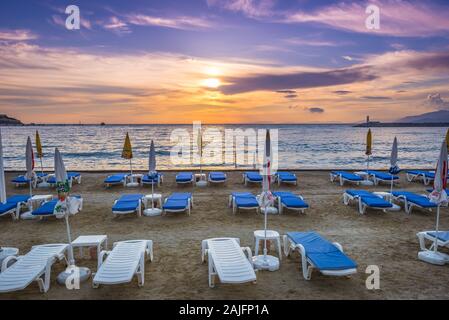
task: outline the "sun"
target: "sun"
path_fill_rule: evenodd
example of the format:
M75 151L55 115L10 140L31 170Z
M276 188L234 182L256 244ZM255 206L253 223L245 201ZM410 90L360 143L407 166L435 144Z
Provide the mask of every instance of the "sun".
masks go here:
M207 78L202 81L202 85L209 88L218 88L221 84L220 80L217 78Z

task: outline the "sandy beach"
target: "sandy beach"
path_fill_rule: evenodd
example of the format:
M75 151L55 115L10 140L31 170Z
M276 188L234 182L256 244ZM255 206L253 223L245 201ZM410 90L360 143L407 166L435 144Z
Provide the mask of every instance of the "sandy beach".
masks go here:
M288 231L317 231L329 239L340 243L348 255L358 263L358 273L348 278L326 277L315 271L310 282L302 278L299 256L297 252L288 258L282 257L280 270L276 272L257 272L257 284L235 285L218 285L209 289L207 264L202 264L200 254L201 240L213 237L239 237L243 246L250 246L254 252L253 230L263 229L263 216L251 211L244 211L233 215L227 204L230 191L250 191L255 194L260 193L260 186L244 186L241 182L241 172L229 172L226 185L201 188L189 186L181 187L175 185L175 172L164 172L164 184L158 190L164 197L175 191L188 191L193 193L195 206L190 217L185 213L156 217L150 217L131 215L114 218L111 212L113 201L124 193L151 193L151 187L128 189L120 186L106 189L101 185L107 173L83 173L82 184L73 186L72 193L84 196L84 210L71 218L73 239L80 235L107 234L110 247L114 241L133 239L150 239L154 241L154 261L145 265L145 286L139 289L136 279L127 285L103 286L93 290L91 280L81 284L81 289L70 291L56 283L56 275L66 267L62 264L55 264L52 270L51 288L47 294L40 293L36 282L20 292L0 294L0 299L445 299L449 298L449 274L447 266L439 267L418 261L417 255L419 247L416 232L435 228L435 217L432 213L416 210L409 216L404 211L384 213L380 211L369 211L364 215L359 214L354 206L345 206L342 202L342 191L353 186L342 187L329 181L329 173L324 171L296 171L299 181L297 186L272 186L276 190L283 189L302 194L310 206L305 215L292 212L269 217L269 228L284 234ZM2 217L0 223L0 245L18 247L21 253L27 253L32 245L67 242L64 220L51 219L40 221L13 221L8 217ZM365 270L368 265L378 265L380 269L380 290L367 290L365 286ZM424 184L407 182L402 172L399 188L422 193L425 189ZM448 208L442 208L440 222L441 228L447 230L449 223ZM14 188L13 184L7 182L7 195L28 193L27 188ZM96 260L80 259L76 255L78 265L96 270ZM36 189L35 194L56 194L54 189ZM388 185L363 188L375 191L388 190ZM15 174L7 173L6 178L9 182Z

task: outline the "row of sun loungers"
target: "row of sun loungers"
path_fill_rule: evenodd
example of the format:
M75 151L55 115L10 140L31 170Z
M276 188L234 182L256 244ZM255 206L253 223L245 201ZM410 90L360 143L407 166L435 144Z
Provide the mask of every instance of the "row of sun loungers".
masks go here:
M44 173L38 172L40 173L36 173L36 177L38 178L32 181L34 189L40 183L45 182L47 183L49 187L55 187L56 185L56 179L54 175L46 173ZM31 180L27 178L23 175L18 176L12 180L16 187L27 186L29 185L30 181ZM74 181L75 182L79 184L81 183L81 174L77 172L67 172L67 174L69 181L70 185L72 185Z
M322 275L339 277L348 276L357 273L357 263L345 254L342 247L339 243L330 241L316 232L287 232L283 237L285 257L291 256L293 252L298 252L303 276L307 280L311 280L313 270L318 270ZM2 264L0 275L0 292L10 292L24 289L34 281L38 283L41 292L46 292L50 289L51 268L56 261L67 261L68 244L47 244L32 247L28 253L22 256L12 256L5 259ZM146 260L153 261L153 242L149 240L130 240L115 242L111 251L102 250L99 255L97 269L93 276L92 283L93 287L97 288L101 285L114 285L132 282L133 276L137 277L139 287L144 285ZM257 277L252 260L252 250L248 247L241 247L239 238L212 238L201 241L201 257L203 262L208 262L208 281L210 287L214 287L216 278L224 284L256 283ZM432 250L426 247L426 241L433 243L437 236L438 245L449 247L449 231L425 231L417 234L422 250Z
M58 261L67 261L69 244L47 244L35 246L26 254L22 256L11 256L4 260L0 274L0 292L8 292L26 289L35 280L38 284L41 292L47 292L50 287L52 265ZM294 250L300 254L304 278L310 281L313 269L319 270L322 274L330 276L347 276L357 272L357 264L344 254L341 245L329 241L315 232L289 232L284 237L284 254L289 257ZM92 279L92 287L97 288L101 285L115 285L131 282L135 275L138 280L138 286L144 286L146 260L153 261L153 242L149 240L129 240L114 243L111 251L102 250L98 257L97 270ZM239 238L213 238L202 241L201 248L202 262L208 261L208 278L210 287L215 287L215 276L219 279L220 283L231 284L237 284L251 282L255 283L257 279L252 260L252 250L248 247L241 247Z

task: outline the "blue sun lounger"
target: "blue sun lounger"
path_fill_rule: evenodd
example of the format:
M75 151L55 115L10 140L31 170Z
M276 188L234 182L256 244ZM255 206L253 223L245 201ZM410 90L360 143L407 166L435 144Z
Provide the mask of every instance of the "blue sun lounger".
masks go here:
M192 184L195 182L194 177L192 172L181 172L176 175L176 183L179 184Z
M435 178L435 173L430 171L420 170L410 170L406 172L407 181L411 182L416 181L422 181L425 185L429 185Z
M334 276L348 276L357 272L357 264L344 253L341 245L336 242L332 243L317 233L315 232L288 232L284 237L284 252L286 256L289 256L292 251L298 250L301 256L302 268L303 275L306 280L310 280L313 269L319 270L323 275Z
M291 192L285 191L275 191L277 192L273 192L273 194L277 199L279 214L283 214L283 209L295 210L304 213L305 209L309 208L309 206L304 200L302 196L296 195Z
M227 178L227 176L225 173L221 172L210 172L208 176L208 179L209 183L216 183L214 184L222 183L226 182Z
M154 184L158 186L160 186L163 181L163 175L160 173L156 173L152 175L146 174L142 177L141 182L141 186Z
M382 197L368 191L360 190L349 189L344 192L343 199L345 205L349 205L351 201L357 201L358 205L358 210L360 214L364 214L367 208L374 209L382 210L385 212L390 209L394 209L394 205L382 198Z
M294 173L288 172L276 172L275 177L275 179L279 186L283 183L288 184L292 184L297 185L297 177Z
M417 207L421 209L432 211L432 209L438 206L434 203L430 202L429 198L426 196L417 194L412 192L404 191L392 191L392 195L394 199L403 203L404 203L404 209L407 214L411 214L413 207Z
M390 184L392 180L395 181L399 179L399 177L386 172L382 172L373 170L366 170L362 172L364 172L367 174L369 178L371 178L375 185L377 185L381 182L387 182Z
M330 181L333 182L337 180L337 178L341 186L343 186L345 182L355 183L355 184L359 185L360 182L363 181L363 178L353 173L344 171L332 171L330 174Z
M67 172L67 176L71 187L73 185L73 181L76 181L78 185L79 184L81 183L81 174L77 172ZM52 176L48 178L46 182L51 186L56 186L56 177L54 176Z
M252 193L246 192L234 192L230 194L229 203L231 208L232 206L232 210L234 214L236 214L238 210L242 209L245 210L256 210L256 213L259 213L260 207L259 203L256 197Z
M434 248L435 238L436 238L438 245L438 247L445 247L449 248L449 231L438 231L438 233L434 230L432 231L424 231L417 233L417 236L419 240L421 250L425 251L428 250L433 250ZM429 248L426 248L425 243L427 239L431 244ZM446 262L449 263L449 260Z
M162 207L163 211L164 214L168 212L183 212L187 211L188 215L192 214L191 213L191 209L193 206L193 198L191 193L185 192L187 193L173 193L168 197L166 198Z
M246 186L248 183L248 182L253 183L262 183L263 179L259 172L247 172L243 173L243 182Z
M126 184L126 180L129 175L129 174L122 173L118 173L108 176L104 181L105 188L106 187L110 187L114 185L121 185L125 186Z
M124 194L118 199L114 203L112 210L113 215L115 216L133 213L137 213L137 216L140 217L142 212L142 202L143 194Z
M30 180L23 175L20 175L16 177L11 181L15 184L16 187L28 186L30 182ZM45 173L39 172L40 173L36 173L36 175L37 179L33 180L33 188L35 188L38 183L43 181L48 175L49 174Z
M10 214L11 215L13 220L15 220L19 219L22 206L25 206L30 197L29 195L16 195L8 198L7 197L6 203L0 203L0 217L3 216Z
M48 216L53 216L56 205L58 203L58 199L53 199L42 203L38 208L32 211L32 215L35 216L45 217ZM71 195L71 197L75 197L81 199L83 198L79 195ZM83 210L82 209L82 204L79 208L79 211Z

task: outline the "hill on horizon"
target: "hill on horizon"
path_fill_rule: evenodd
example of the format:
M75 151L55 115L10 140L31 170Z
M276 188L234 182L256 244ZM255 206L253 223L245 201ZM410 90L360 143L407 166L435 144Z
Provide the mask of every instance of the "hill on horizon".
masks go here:
M449 111L447 110L439 110L437 111L431 112L413 116L408 116L400 119L396 121L398 122L403 123L440 123L449 122Z

